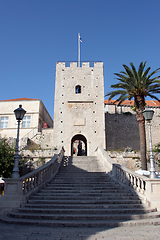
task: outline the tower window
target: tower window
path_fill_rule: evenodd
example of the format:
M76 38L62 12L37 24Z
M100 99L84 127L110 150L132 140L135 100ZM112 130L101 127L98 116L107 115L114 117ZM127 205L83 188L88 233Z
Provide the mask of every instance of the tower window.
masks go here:
M81 93L81 86L79 85L78 84L75 88L75 93L77 94Z

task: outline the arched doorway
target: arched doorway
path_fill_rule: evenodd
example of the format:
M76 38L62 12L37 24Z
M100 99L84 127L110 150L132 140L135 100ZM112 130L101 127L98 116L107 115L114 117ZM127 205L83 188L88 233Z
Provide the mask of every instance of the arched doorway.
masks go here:
M74 136L71 141L71 156L87 156L87 140L83 135L79 134L78 134Z

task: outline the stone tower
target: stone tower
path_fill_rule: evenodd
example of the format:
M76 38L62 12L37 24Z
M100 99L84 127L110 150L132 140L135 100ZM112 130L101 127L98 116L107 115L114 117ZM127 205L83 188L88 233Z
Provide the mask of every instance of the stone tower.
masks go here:
M58 62L56 65L55 97L54 110L54 145L57 146L63 145L65 150L65 154L68 155L76 154L79 148L81 147L81 153L84 155L90 156L94 155L95 149L99 146L105 147L105 133L104 110L104 87L103 66L103 62L95 62L94 67L90 67L90 62L83 62L81 67L77 67L77 62L71 62L69 67L63 62Z

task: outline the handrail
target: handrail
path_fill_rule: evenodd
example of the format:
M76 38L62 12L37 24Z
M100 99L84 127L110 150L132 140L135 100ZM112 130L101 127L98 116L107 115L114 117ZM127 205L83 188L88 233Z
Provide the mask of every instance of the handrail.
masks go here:
M64 149L63 147L59 147L52 159L47 163L43 166L19 178L10 178L4 179L5 181L5 193L0 199L0 214L2 214L11 210L19 206L26 201L29 196L43 188L57 173L64 155Z
M26 194L33 189L47 182L56 175L56 172L57 174L61 162L64 154L64 149L60 147L58 147L60 148L56 151L60 153L59 154L55 154L51 160L47 163L39 168L19 178L23 181L23 189L22 187L23 194Z
M114 179L119 181L123 184L128 186L129 187L133 189L137 192L143 194L141 195L145 195L146 189L146 183L149 179L149 178L134 172L118 164L113 164L113 174Z
M38 124L37 126L33 128L27 133L22 137L20 139L20 149L23 150L21 149L27 145L23 144L23 142L26 138L30 138L31 139L34 135L38 133Z
M143 201L149 205L158 208L159 211L160 209L160 202L159 198L160 194L160 179L156 178L155 179L151 179L147 177L134 172L132 170L128 169L127 168L115 163L114 162L110 157L106 151L101 147L98 147L95 152L95 154L101 161L102 162L106 172L117 182L127 188L130 188L134 194L136 194L143 198Z
M13 188L12 191L15 195L16 190L18 193L18 195L28 196L29 195L43 185L45 185L56 175L58 171L62 160L64 155L64 149L63 147L59 147L52 159L44 165L37 169L19 178L15 179L11 178L9 179L5 179L5 195L11 195L11 193L10 188L8 191L8 185L13 185L17 184L18 188L17 186L14 193Z
M26 134L21 139L22 139L30 135L29 135L31 132L34 132L35 129L37 130L38 129L38 125L36 127L33 128ZM37 132L38 132L38 131Z

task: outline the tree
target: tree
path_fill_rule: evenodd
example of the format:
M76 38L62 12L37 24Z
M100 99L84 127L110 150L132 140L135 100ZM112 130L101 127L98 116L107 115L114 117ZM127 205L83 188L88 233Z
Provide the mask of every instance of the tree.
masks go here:
M3 138L1 139L0 140L0 177L9 178L11 177L12 172L14 164L14 159L15 149L10 146L7 139Z
M10 146L9 141L5 138L0 138L0 177L9 178L11 177L13 170L14 164L15 148ZM29 157L26 157L19 155L19 170L20 176L22 176L34 170L33 161L33 159L28 156Z
M145 125L145 120L143 116L142 112L145 108L145 97L148 96L159 101L160 101L154 94L160 93L160 76L154 76L159 72L159 68L149 74L149 72L151 68L149 66L145 71L146 62L141 62L137 71L133 63L130 63L131 68L125 65L123 65L125 71L121 71L120 73L114 73L116 76L116 78L119 82L116 84L110 86L115 89L117 89L107 93L109 94L105 96L109 96L109 100L110 100L116 96L117 96L116 103L117 101L119 106L123 101L127 99L129 100L134 99L134 105L136 113L136 117L138 122L139 127L140 143L141 161L141 165L143 170L147 170L146 149Z

